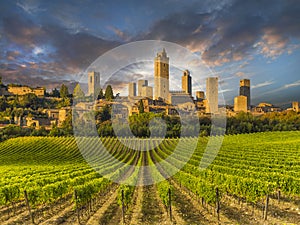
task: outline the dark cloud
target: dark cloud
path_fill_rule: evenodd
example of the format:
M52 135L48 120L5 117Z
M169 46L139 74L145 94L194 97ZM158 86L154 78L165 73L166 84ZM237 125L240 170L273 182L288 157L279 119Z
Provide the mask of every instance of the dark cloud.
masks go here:
M20 52L18 51L7 51L6 54L6 58L7 60L12 61L16 59L16 56L17 58L20 54Z
M213 8L212 11L204 13L197 13L197 6L192 12L191 10L175 13L159 21L156 21L145 35L137 38L156 39L175 42L195 51L203 52L202 57L209 65L219 65L228 62L241 60L248 56L256 50L267 57L275 57L291 49L291 38L300 38L300 32L299 26L300 22L300 5L295 1L271 1L238 1L230 2L219 8Z
M48 90L51 90L55 88L60 88L62 84L63 83L69 87L69 88L71 92L74 88L77 82L76 81L60 79L49 79L48 80L46 76L36 76L32 75L32 70L26 68L24 69L17 65L9 65L4 69L0 68L0 73L3 79L3 82L7 84L12 83L27 85L33 87L44 87Z
M13 42L23 47L28 48L29 48L46 40L46 35L42 28L36 25L30 20L23 17L22 18L18 15L13 14L4 18L3 18L2 22L3 26L3 33L4 35L8 40Z
M78 74L91 64L98 56L120 44L114 41L108 41L94 36L87 33L78 33L74 34L70 33L65 29L61 27L47 24L39 25L30 20L24 20L24 18L14 14L13 16L4 18L2 22L3 26L3 34L10 45L20 50L9 50L1 49L1 51L5 51L4 55L7 61L13 61L13 63L7 65L3 64L0 72L4 79L10 82L17 81L19 83L23 82L29 86L29 83L25 77L36 77L30 82L35 86L42 84L43 80L49 87L55 86L59 82L63 82L63 78L68 74L71 75ZM46 44L49 49L42 49ZM49 79L45 82L44 78ZM68 78L72 80L72 76ZM16 59L18 57L21 59Z

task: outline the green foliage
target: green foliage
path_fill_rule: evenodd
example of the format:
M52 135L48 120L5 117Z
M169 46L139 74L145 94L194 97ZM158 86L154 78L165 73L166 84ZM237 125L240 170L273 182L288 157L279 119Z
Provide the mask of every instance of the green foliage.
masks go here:
M76 99L82 99L86 96L85 95L81 88L79 82L75 87L73 93L73 97Z
M144 113L144 105L142 100L139 100L138 107L138 109L140 114L143 113Z
M34 94L30 94L32 93L24 95L18 97L20 107L27 108L31 107L32 108L37 109L36 106L37 108L39 100L38 97Z
M5 97L4 96L0 96L0 111L5 111L8 106L8 104Z
M45 129L46 128L42 126L40 129L33 129L31 133L31 136L47 136L49 132Z
M31 134L32 130L33 129L27 128L21 128L20 126L14 125L9 125L0 130L0 141L3 141L7 139L12 138L23 136L29 136Z
M54 126L49 133L49 136L54 137L60 137L65 135L64 131L62 130L64 129L59 128L56 126Z
M103 99L104 98L103 89L101 88L97 99Z
M60 91L55 88L54 90L53 88L51 95L53 97L55 97L59 98L60 96Z
M114 100L114 97L113 90L111 85L107 85L105 92L105 98L106 100L111 101L113 98Z
M63 121L61 126L60 129L62 129L65 136L69 136L73 134L72 118L72 113L70 112L68 112L66 119Z
M283 131L300 130L300 114L292 111L287 112L279 112L281 113L275 112L267 113L261 116L253 116L252 114L248 113L241 112L234 117L227 118L226 134L254 133L256 132L277 131Z
M123 201L126 208L127 207L132 203L132 197L135 187L133 186L125 185L121 185L119 189L118 190L118 194L117 201L120 206L122 206L122 191L123 193L124 197Z
M157 190L160 197L164 205L168 207L170 202L169 201L169 188L171 191L171 200L172 198L173 189L172 187L169 183L168 181L163 181L157 184Z
M156 184L159 195L164 204L169 206L168 191L171 186L168 181L163 178L162 171L167 172L178 171L172 178L179 184L199 198L204 198L206 203L215 204L216 200L216 187L220 192L220 199L225 194L232 195L253 203L259 202L268 194L273 194L280 190L285 196L300 197L300 189L299 184L300 180L299 151L300 143L298 131L290 132L273 132L253 134L231 135L225 136L222 147L214 161L210 164L210 153L204 153L208 138L180 138L180 151L173 151L179 143L179 139L164 139L157 148L152 149L152 146L161 140L135 140L136 145L145 146L147 151L143 154L125 146L116 138L101 138L101 140L109 153L115 157L119 163L115 164L108 158L103 160L103 164L96 167L96 171L88 166L77 147L75 139L71 137L27 137L12 139L0 143L0 206L23 200L23 191L27 190L29 201L32 206L53 202L69 194L73 194L75 190L77 196L74 200L76 206L83 206L100 192L108 188L112 183L102 177L96 172L101 172L111 178L120 178L129 169L129 165L137 165L129 177L125 180L128 184L121 185L118 189L118 201L120 205L122 189L124 193L124 202L127 207L132 203L132 198L142 162L148 161L152 178L156 181L162 181ZM87 154L94 159L95 147L100 138L82 138L80 142L89 146ZM190 157L190 152L193 146L193 141L198 141L197 147ZM199 164L202 159L207 169L199 171ZM219 137L210 137L212 142L217 141ZM160 162L160 167L157 167L157 162ZM124 137L124 141L131 140ZM143 157L148 157L145 161Z
M100 111L96 111L95 115L95 119L100 123L107 121L111 119L111 107L109 105L105 105Z
M67 98L69 94L68 87L64 84L63 83L60 89L60 97L63 98Z

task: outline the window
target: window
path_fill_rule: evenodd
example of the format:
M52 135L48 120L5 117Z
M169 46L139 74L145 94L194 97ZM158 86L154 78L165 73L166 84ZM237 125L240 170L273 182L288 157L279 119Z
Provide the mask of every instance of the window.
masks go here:
M90 76L90 83L92 83L92 76Z

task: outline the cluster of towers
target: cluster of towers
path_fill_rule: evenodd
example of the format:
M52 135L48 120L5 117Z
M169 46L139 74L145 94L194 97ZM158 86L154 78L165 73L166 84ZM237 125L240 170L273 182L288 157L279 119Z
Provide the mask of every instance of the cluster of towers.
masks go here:
M138 80L137 85L133 82L128 84L128 96L131 97L137 96L146 97L156 100L168 101L172 93L169 89L169 58L166 52L164 48L163 51L158 53L157 54L154 60L154 92L152 87L148 86L148 80ZM184 70L182 78L182 90L180 92L191 96L192 92L192 81L189 70Z
M182 90L178 91L169 91L169 58L164 48L163 51L158 53L157 54L154 60L154 88L148 85L148 80L138 80L137 84L133 82L128 84L128 96L133 97L138 96L156 100L160 100L171 103L182 103L192 96L192 80L189 70L183 70L182 83ZM204 103L206 113L217 113L219 108L218 101L218 77L208 77L206 80L206 99L203 91L196 91L196 101ZM234 98L234 111L237 112L250 110L250 79L244 79L240 81L239 96ZM88 73L88 95L96 98L101 89L100 84L100 73L98 72L92 71Z
M153 99L153 87L149 86L148 85L148 80L138 80L137 86L136 87L136 83L129 83L128 86L128 90L129 92L128 96L130 97L137 96L141 96Z

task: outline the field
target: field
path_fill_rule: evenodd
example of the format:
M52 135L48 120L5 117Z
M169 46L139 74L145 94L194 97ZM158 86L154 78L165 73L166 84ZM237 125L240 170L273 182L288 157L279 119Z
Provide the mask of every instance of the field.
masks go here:
M96 147L99 139L85 138L80 139L81 144L89 146L83 157L78 149L75 139L70 137L20 137L0 143L0 224L107 224L272 224L300 224L300 132L278 132L247 134L226 136L216 158L212 161L211 154L204 153L208 138L204 137L197 139L183 138L179 151L174 150L179 143L178 139L153 140L149 141L145 140L136 141L135 145L141 146L144 151L137 151L125 146L116 138L105 138L101 139L107 150L100 157ZM189 155L192 141L197 141L197 147L191 156ZM208 168L204 170L199 169L200 160ZM151 185L140 185L150 181L161 181ZM111 180L137 185L120 184ZM85 158L91 162L92 167L86 162ZM129 138L122 141L132 143ZM151 148L161 141L157 148ZM212 137L216 140L220 137ZM111 154L115 160L111 160Z

